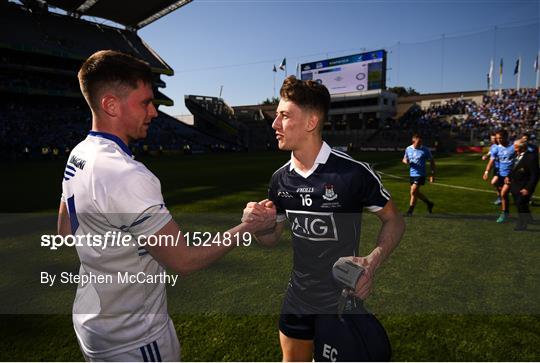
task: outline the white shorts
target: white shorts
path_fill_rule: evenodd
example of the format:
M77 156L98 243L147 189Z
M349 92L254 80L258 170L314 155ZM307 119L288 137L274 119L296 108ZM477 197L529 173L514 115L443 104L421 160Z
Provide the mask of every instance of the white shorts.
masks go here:
M88 357L83 351L84 360L88 362L116 361L119 362L151 362L180 361L180 356L181 354L179 341L177 337L173 322L170 318L167 327L159 338L154 341L132 350L122 353L105 357L97 358Z

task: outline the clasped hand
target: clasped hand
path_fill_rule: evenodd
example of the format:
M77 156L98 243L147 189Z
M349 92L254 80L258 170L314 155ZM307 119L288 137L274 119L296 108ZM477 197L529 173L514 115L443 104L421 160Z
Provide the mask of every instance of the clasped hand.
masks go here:
M242 221L243 223L247 223L251 228L254 233L270 229L274 227L276 223L276 210L275 206L272 201L265 199L259 202L248 202L243 212Z

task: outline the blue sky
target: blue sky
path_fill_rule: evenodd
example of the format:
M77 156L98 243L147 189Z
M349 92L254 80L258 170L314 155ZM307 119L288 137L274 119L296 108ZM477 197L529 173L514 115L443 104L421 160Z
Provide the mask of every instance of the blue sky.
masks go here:
M184 94L216 96L223 85L223 98L231 106L261 103L265 98L273 96L274 74L271 69L286 56L289 74L294 74L296 64L383 48L388 51L387 85L412 87L421 92L431 92L485 89L490 60L495 59L494 80L498 88L498 65L500 57L504 58L503 88L516 87L516 77L512 74L517 56L522 56L521 85L531 87L535 85L534 59L540 48L539 25L540 9L539 0L527 0L381 1L329 0L323 1L235 0L196 0L140 30L139 34L176 71L173 77L162 76L168 87L163 92L175 101L175 106L161 109L172 115L189 113L184 104ZM281 70L275 74L277 91L285 75Z

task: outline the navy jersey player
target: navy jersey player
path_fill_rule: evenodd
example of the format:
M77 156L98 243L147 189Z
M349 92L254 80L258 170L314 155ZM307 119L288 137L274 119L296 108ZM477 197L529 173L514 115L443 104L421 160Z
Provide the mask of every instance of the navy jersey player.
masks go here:
M426 174L426 161L430 160L431 174L428 180L432 183L434 182L435 170L435 163L430 150L426 147L422 145L422 139L420 135L416 134L412 136L412 144L405 149L404 156L402 160L403 163L409 166L410 170L410 197L409 208L407 212L407 216L412 216L416 203L417 199L419 199L426 203L429 213L431 213L434 205L424 194L420 192L420 188L425 184Z
M291 160L273 174L270 182L268 199L257 203L248 203L244 215L262 219L270 208L278 212L274 228L255 234L260 244L272 246L278 242L286 219L290 224L294 252L292 272L282 307L279 324L280 340L284 361L355 361L390 359L390 346L385 330L375 317L365 311L361 301L370 295L376 270L398 244L404 230L404 221L378 177L368 164L354 160L345 153L331 149L322 139L322 128L327 116L330 100L328 90L323 85L310 81L301 81L292 76L286 79L280 91L281 98L273 125L280 149L292 151ZM342 289L332 278L332 265L341 257L348 257L366 269L358 282L353 296L348 297L342 321L338 315L338 299ZM364 208L374 213L383 221L377 245L368 256L358 257L359 240L361 229L361 214Z

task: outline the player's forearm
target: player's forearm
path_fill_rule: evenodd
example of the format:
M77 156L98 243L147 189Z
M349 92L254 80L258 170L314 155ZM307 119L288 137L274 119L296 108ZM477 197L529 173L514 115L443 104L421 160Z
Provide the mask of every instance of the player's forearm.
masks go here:
M377 268L383 263L398 245L402 237L405 230L405 223L403 217L399 214L396 213L393 217L385 221L384 221L378 236L378 241L377 245L370 254L366 257L370 262L375 264Z
M162 229L155 234L159 238L163 236L179 236L178 242L173 245L168 244L158 245L149 245L145 246L150 253L160 264L181 274L188 274L202 269L209 266L227 253L237 245L236 240L232 237L236 235L242 236L246 232L252 232L247 223L243 223L231 229L224 233L220 233L218 237L214 238L210 246L202 246L194 247L189 245L175 222L171 219Z
M236 240L228 241L226 236L242 236L243 233L250 232L246 223L242 223L225 232L220 234L219 241L214 238L212 245L208 247L187 247L184 260L179 272L184 274L188 274L208 267L221 258L237 246Z
M260 245L267 247L272 247L276 246L280 239L283 229L283 222L276 223L274 227L269 230L259 232L254 234L257 241Z
M70 223L69 216L66 205L63 201L62 203L61 201L59 209L59 213L57 223L57 231L59 235L66 236L70 234L71 234L71 228Z
M485 173L489 173L490 169L491 170L493 163L493 159L490 159L486 167L485 172Z

